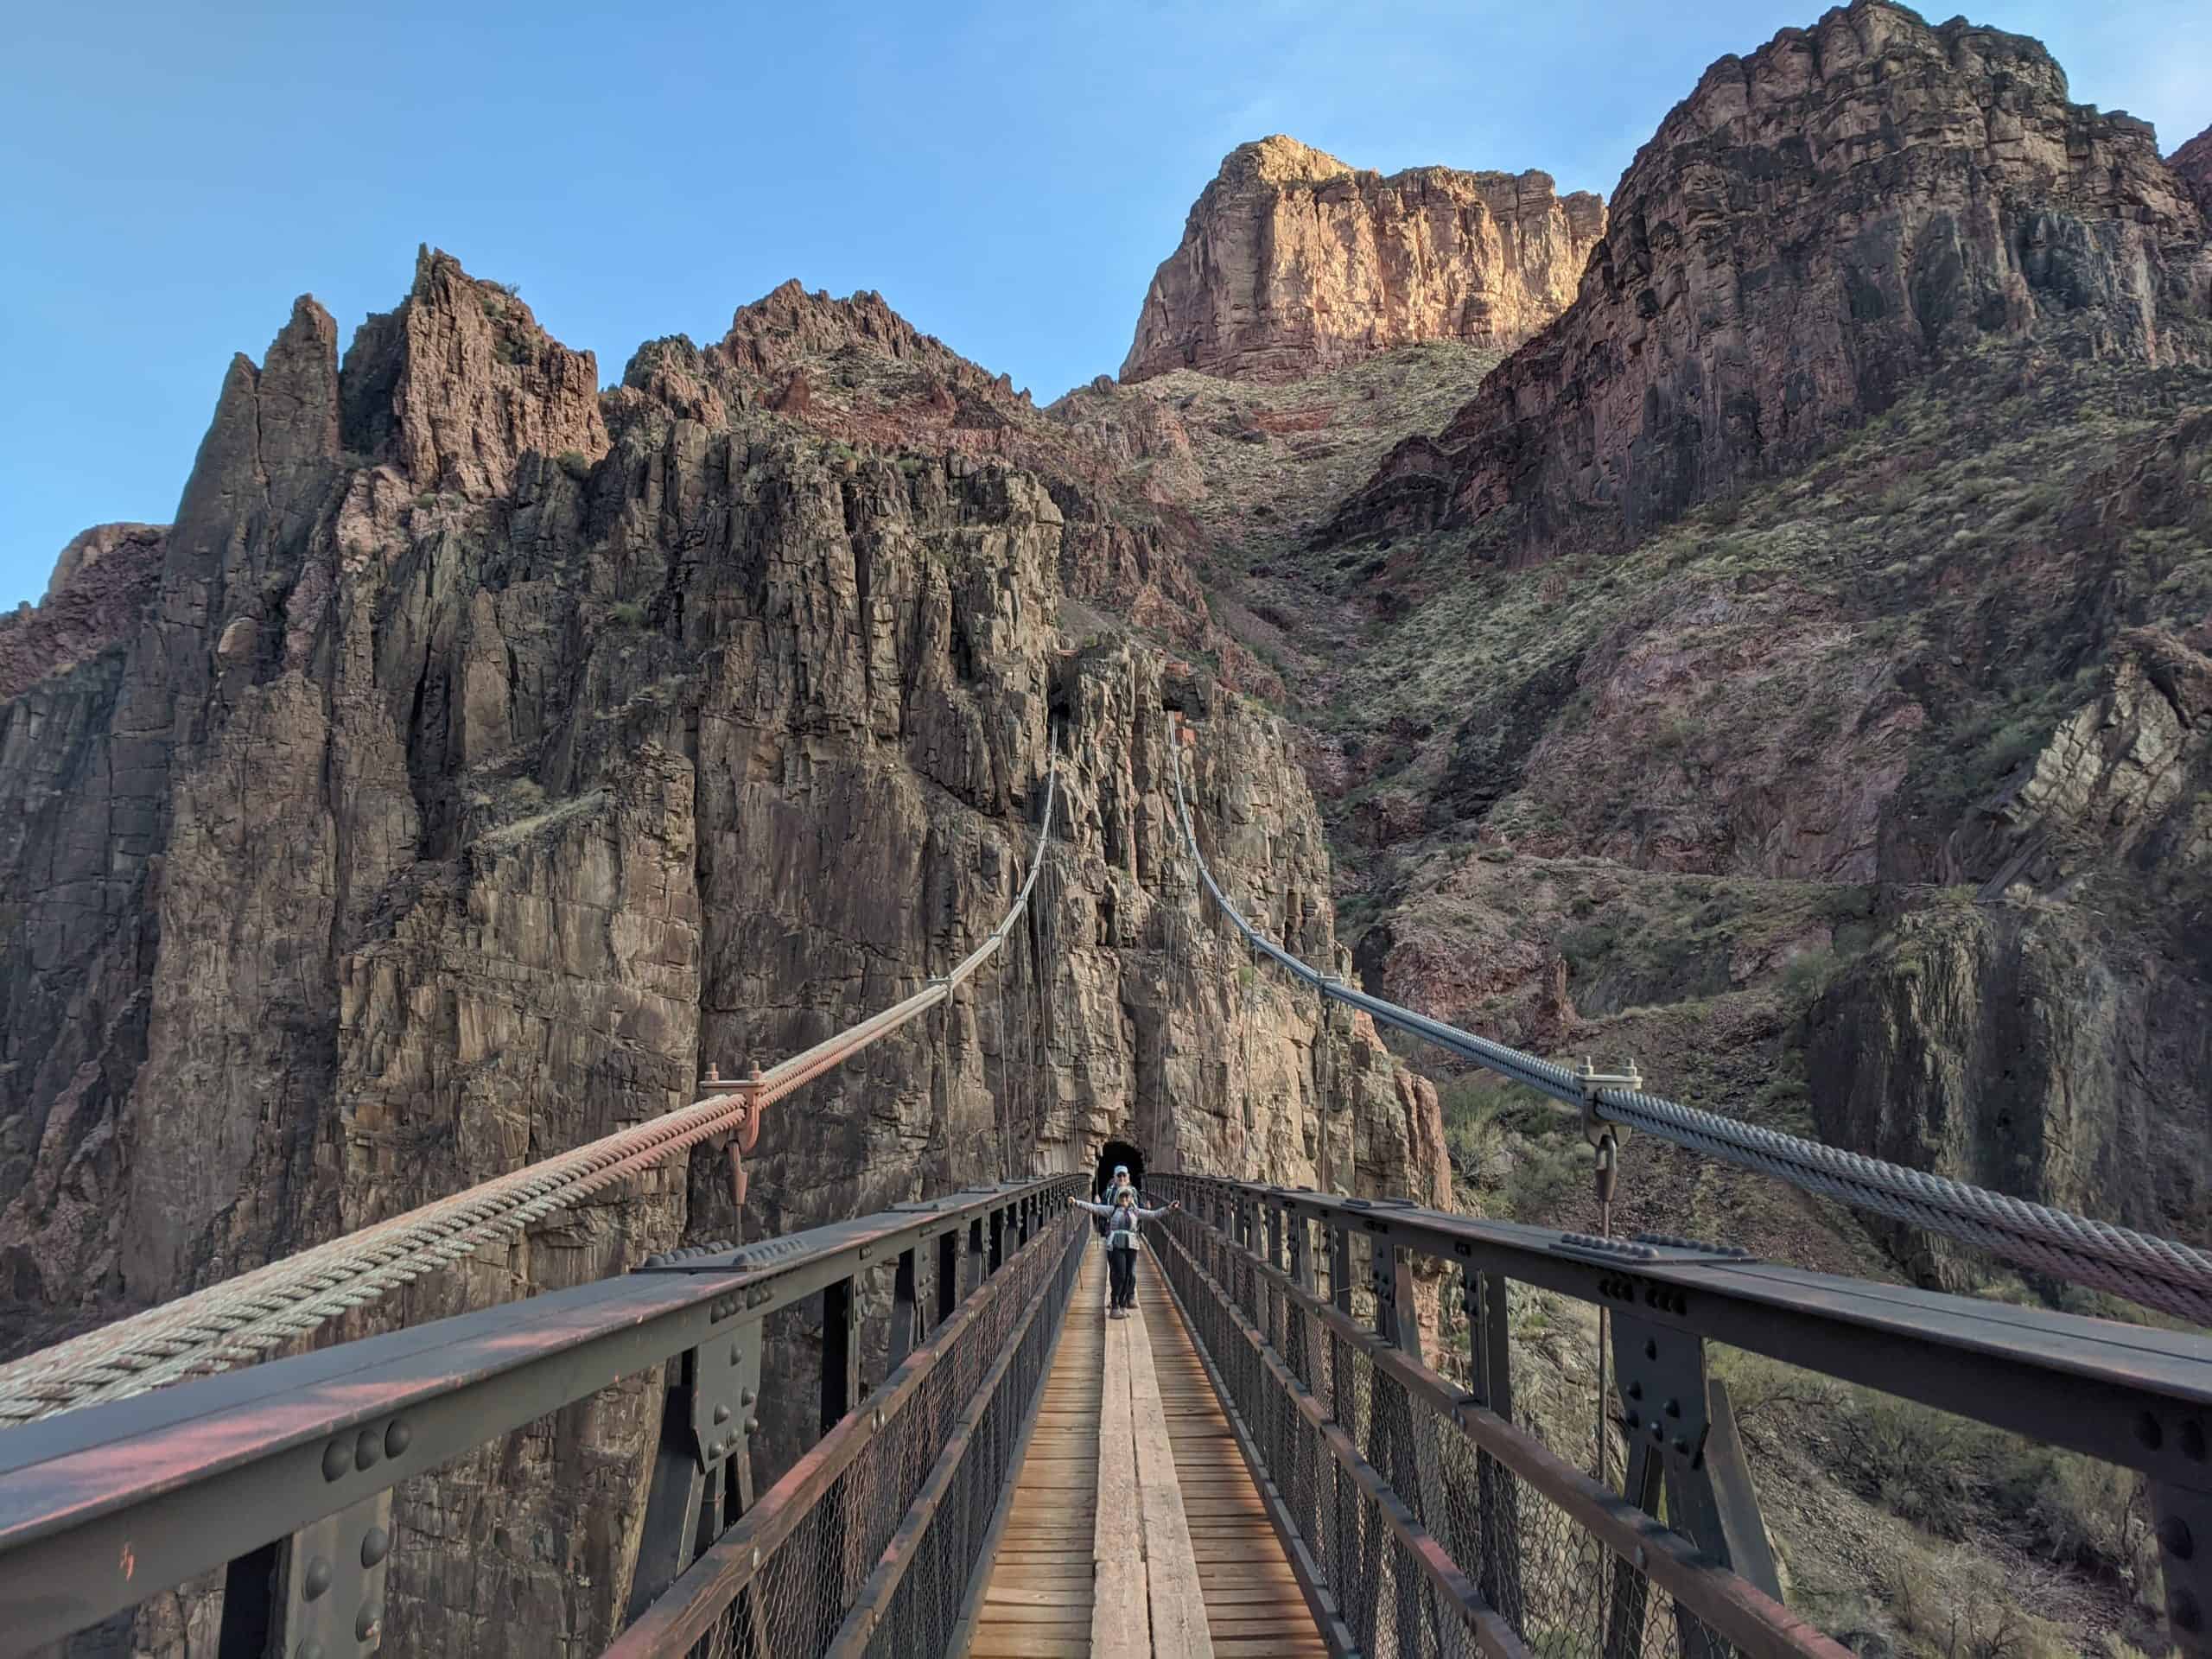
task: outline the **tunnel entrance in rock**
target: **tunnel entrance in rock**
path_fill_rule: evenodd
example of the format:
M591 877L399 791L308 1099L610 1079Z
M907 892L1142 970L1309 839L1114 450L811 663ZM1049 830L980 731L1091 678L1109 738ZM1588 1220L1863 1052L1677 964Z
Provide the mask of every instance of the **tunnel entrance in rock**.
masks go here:
M1101 1150L1094 1177L1094 1200L1103 1201L1116 1168L1123 1165L1128 1168L1131 1179L1141 1193L1143 1190L1145 1168L1144 1155L1140 1148L1127 1141L1108 1141Z

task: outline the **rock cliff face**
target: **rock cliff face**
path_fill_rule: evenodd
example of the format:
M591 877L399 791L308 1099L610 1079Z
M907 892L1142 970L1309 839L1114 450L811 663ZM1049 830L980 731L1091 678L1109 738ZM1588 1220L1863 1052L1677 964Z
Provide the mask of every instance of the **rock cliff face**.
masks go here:
M1890 0L1855 0L1807 29L1786 29L1748 59L1722 58L1668 118L1623 177L1572 309L1493 373L1435 444L1407 445L1337 517L1336 538L1414 525L1494 524L1523 547L1637 535L1751 479L1801 465L1936 365L1990 337L2048 336L2075 353L2164 360L2179 349L2166 321L2212 305L2212 260L2205 219L2141 122L2068 102L2064 73L2036 41L1955 20L1934 28Z
M166 526L112 523L91 528L73 539L59 556L42 601L35 607L27 603L0 620L0 696L16 696L41 678L99 651L134 622L159 574Z
M723 340L703 347L677 335L642 346L626 370L624 394L637 391L709 426L770 412L846 446L944 451L1016 464L1044 477L1063 518L1058 533L1059 585L1070 596L1096 602L1173 643L1213 658L1226 684L1265 696L1281 689L1268 670L1216 624L1196 573L1201 539L1183 504L1197 480L1189 472L1190 442L1172 410L1143 397L1069 397L1050 410L1037 410L1028 394L917 331L873 292L836 300L791 282L737 312Z
M1938 910L1910 917L1808 1013L1806 1054L1818 1129L1831 1142L2107 1221L2181 1237L2212 1200L2200 1078L2212 1058L2212 997L2154 953L2114 961L2080 909L2024 904ZM1924 1281L1965 1288L1987 1276L1986 1256L1900 1226L1887 1229L1901 1259Z
M1560 198L1549 175L1419 168L1383 177L1280 136L1238 147L1192 207L1179 248L1159 268L1149 289L1121 378L1130 382L1185 368L1234 379L1290 380L1416 340L1453 338L1503 349L1518 344L1564 310L1605 223L1603 204L1586 192Z
M2183 145L2166 159L2170 168L2191 192L2202 211L2212 220L2212 128L2209 128Z
M885 1044L767 1123L741 1219L712 1168L668 1171L359 1315L359 1330L613 1274L687 1235L758 1236L1007 1173L1084 1167L1109 1135L1139 1140L1154 1164L1442 1197L1435 1097L1361 1029L1237 974L1170 830L1167 709L1188 710L1203 734L1189 754L1210 854L1232 889L1312 957L1338 962L1320 825L1278 725L1208 680L1122 645L1067 648L1057 627L1070 521L1045 480L961 449L866 456L740 397L739 365L773 366L775 325L716 355L660 351L603 397L591 359L551 342L512 295L427 251L404 305L363 327L340 367L330 317L304 300L262 363L234 362L173 528L122 537L158 566L138 610L78 639L0 711L0 913L20 919L0 938L0 1241L11 1346L177 1293L665 1109L691 1096L703 1066L770 1063L944 971L1002 914L1026 864L1050 755L1058 752L1063 799L1033 924L947 1018ZM388 1637L406 1652L537 1653L550 1630L595 1646L622 1600L658 1398L636 1379L402 1491ZM182 1597L145 1616L138 1639L157 1648L207 1629L209 1605ZM123 563L112 553L67 575L56 599Z

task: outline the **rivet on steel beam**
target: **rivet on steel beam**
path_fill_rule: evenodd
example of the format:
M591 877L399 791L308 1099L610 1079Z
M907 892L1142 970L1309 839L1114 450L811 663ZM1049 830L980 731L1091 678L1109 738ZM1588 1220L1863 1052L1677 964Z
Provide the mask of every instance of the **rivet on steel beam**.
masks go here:
M342 1440L333 1440L326 1448L321 1465L326 1479L334 1482L341 1478L350 1468L353 1459L352 1449Z
M747 1408L755 1403L756 1395L753 1389L747 1389L741 1390L741 1404Z
M2183 1457L2192 1462L2202 1463L2207 1460L2207 1438L2203 1425L2199 1420L2190 1419L2183 1422L2181 1428L2181 1448Z
M730 1408L725 1404L718 1404L713 1408L712 1421L718 1426L727 1422L731 1415Z
M302 1576L302 1590L306 1599L315 1599L327 1592L332 1581L332 1569L330 1562L325 1558L318 1555L311 1560Z
M741 1362L742 1357L741 1345L734 1344L730 1351L730 1363L734 1366Z
M372 1467L381 1459L383 1454L381 1439L372 1429L363 1429L358 1437L354 1452L354 1461L358 1469L365 1471Z
M403 1420L395 1419L387 1428L385 1438L385 1447L387 1457L397 1458L405 1452L411 1441L411 1427Z
M1649 1425L1651 1435L1655 1441L1664 1441L1664 1427L1662 1422L1655 1418Z
M302 1640L296 1652L296 1659L324 1659L324 1649L321 1643L314 1637L310 1637Z
M1664 1408L1665 1413L1669 1418L1679 1419L1681 1414L1680 1402L1670 1398L1666 1403Z
M365 1643L376 1638L381 1621L382 1611L380 1603L371 1601L364 1605L357 1616L354 1627L357 1639Z
M1640 1414L1631 1410L1624 1414L1624 1423L1627 1431L1630 1433L1637 1432L1641 1426Z
M2157 1418L2146 1409L2139 1415L2135 1431L2137 1439L2145 1449L2155 1452L2159 1449L2163 1442L2163 1429Z
M371 1528L364 1535L360 1548L360 1561L365 1568L373 1567L385 1560L390 1551L391 1539L387 1529L378 1526Z
M1640 1381L1633 1381L1630 1383L1627 1392L1630 1399L1640 1402L1643 1397L1643 1391Z
M1678 1455L1687 1457L1689 1452L1689 1446L1686 1438L1676 1437L1673 1442L1673 1448Z
M2168 1554L2180 1560L2190 1560L2193 1553L2193 1535L2186 1522L2177 1515L2167 1518L2158 1529L2160 1542Z
M757 1417L748 1416L744 1422L745 1432L749 1434L758 1433L760 1428L760 1422Z
M1656 1339L1647 1339L1645 1345L1645 1354L1648 1361L1656 1361L1658 1350Z

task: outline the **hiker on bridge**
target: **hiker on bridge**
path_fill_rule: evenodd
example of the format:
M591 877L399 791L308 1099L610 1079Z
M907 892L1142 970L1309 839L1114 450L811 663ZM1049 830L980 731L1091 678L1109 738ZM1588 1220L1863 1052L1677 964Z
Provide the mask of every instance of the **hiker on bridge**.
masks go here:
M1105 1238L1109 1233L1109 1219L1116 1205L1125 1192L1135 1196L1135 1188L1128 1165L1116 1163L1109 1179L1098 1188L1099 1200L1092 1208L1095 1213L1094 1228L1099 1238Z
M1176 1203L1148 1210L1139 1205L1134 1185L1116 1185L1110 1204L1097 1204L1071 1197L1071 1205L1107 1218L1107 1248L1111 1284L1109 1317L1118 1317L1134 1308L1135 1252L1138 1247L1138 1227L1141 1221L1156 1219L1179 1205Z

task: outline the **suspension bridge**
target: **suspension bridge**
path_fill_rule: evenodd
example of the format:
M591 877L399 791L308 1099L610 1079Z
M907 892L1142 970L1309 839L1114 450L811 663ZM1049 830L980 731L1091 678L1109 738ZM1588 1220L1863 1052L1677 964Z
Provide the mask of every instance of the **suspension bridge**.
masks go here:
M1092 1189L1090 1173L1035 1173L745 1245L710 1243L652 1256L623 1276L276 1359L330 1321L654 1167L721 1148L737 1199L768 1108L957 995L1006 945L1035 893L1058 800L1057 770L1045 778L1036 849L1006 918L948 975L813 1048L658 1118L0 1367L0 1655L132 1651L137 1611L180 1588L220 1609L204 1653L331 1659L390 1648L395 1490L640 1376L658 1398L658 1434L623 1557L634 1562L609 1655L796 1659L803 1656L1841 1656L1845 1649L1789 1609L1750 1459L1709 1350L1719 1344L1977 1421L2139 1475L2153 1514L2171 1646L2212 1655L2212 1256L2190 1248L1761 1128L1646 1093L1639 1076L1561 1066L1371 996L1269 940L1215 880L1185 789L1179 721L1169 744L1182 849L1227 935L1306 988L1547 1096L1580 1118L1603 1193L1621 1137L1631 1130L2141 1306L2145 1323L2092 1319L1792 1268L1688 1237L1592 1236L1186 1170L1147 1173L1148 1201L1179 1206L1147 1229L1135 1319L1105 1317L1103 1251L1070 1199ZM1515 1408L1514 1286L1588 1304L1600 1329L1592 1467ZM810 1442L772 1483L756 1483L764 1397L810 1391ZM570 1632L548 1629L518 1650L574 1651Z

